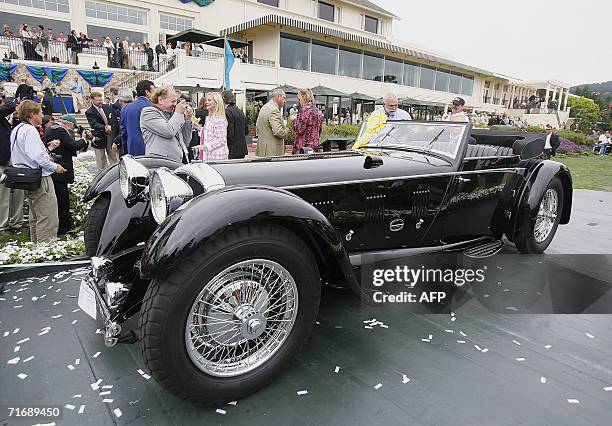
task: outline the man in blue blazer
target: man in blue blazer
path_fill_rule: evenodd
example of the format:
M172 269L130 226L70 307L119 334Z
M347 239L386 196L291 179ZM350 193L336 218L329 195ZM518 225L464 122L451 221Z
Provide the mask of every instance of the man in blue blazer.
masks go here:
M152 105L150 99L155 89L154 82L147 80L141 80L136 87L136 100L128 105L121 111L120 130L122 146L122 153L137 156L145 154L145 147L140 126L140 117L142 109Z

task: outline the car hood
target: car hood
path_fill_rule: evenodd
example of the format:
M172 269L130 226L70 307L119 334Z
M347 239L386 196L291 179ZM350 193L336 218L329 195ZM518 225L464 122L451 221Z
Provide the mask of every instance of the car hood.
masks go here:
M430 174L447 173L452 171L452 164L439 158L417 153L396 152L372 153L367 154L347 151L334 154L322 154L237 160L207 163L223 177L226 185L254 184L278 187L291 187L305 185L330 184L336 183ZM376 167L368 168L364 166L369 155L381 160Z

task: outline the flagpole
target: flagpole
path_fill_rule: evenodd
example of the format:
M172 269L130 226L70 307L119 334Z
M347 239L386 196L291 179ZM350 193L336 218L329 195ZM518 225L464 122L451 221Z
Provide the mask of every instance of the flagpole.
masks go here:
M225 88L226 80L225 82L227 71L227 32L225 32L224 35L224 43L223 47L224 53L223 57L224 57L223 78L223 82L222 86L223 92L225 92Z

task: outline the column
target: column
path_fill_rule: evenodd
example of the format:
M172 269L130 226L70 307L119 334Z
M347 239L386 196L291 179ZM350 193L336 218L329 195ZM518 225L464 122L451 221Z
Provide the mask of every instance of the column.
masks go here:
M569 89L566 89L565 94L563 101L562 111L567 111L567 103L569 95Z
M559 90L558 100L557 111L560 111L561 109L561 104L563 96L563 91L564 91L563 87L560 87Z
M545 98L544 102L544 106L546 111L548 110L548 106L550 93L550 89L551 89L549 84L547 84Z
M509 102L508 107L508 108L512 108L514 103L514 99L516 88L516 86L514 85L512 85L512 88Z

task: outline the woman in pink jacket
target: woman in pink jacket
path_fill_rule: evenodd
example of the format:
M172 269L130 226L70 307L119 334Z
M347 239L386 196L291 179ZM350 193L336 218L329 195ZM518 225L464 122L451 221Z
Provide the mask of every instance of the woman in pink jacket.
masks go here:
M208 112L202 132L201 140L200 159L205 161L218 160L224 160L228 159L229 151L227 144L227 122L225 112L224 104L220 93L214 92L208 92L206 96L205 104Z

